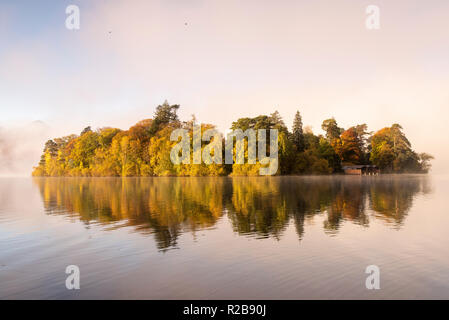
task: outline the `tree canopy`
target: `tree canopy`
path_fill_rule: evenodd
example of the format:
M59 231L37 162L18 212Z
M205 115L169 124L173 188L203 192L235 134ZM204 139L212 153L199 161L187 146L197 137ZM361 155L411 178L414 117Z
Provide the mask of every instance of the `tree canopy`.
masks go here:
M177 112L180 106L176 104L171 106L166 100L162 105L157 106L153 119L142 120L127 130L107 127L94 130L89 126L83 129L80 135L73 134L68 136L48 140L45 144L40 161L33 171L33 176L200 176L237 175L258 175L261 164L257 160L255 164L247 164L248 154L245 150L245 164L173 164L170 159L170 151L177 142L169 140L173 130L180 128L189 130L192 144L192 130L196 122L194 115L191 121L180 121ZM322 128L325 135L316 135L307 126L303 130L303 121L299 110L295 114L291 133L277 110L269 115L240 118L232 123L231 130L240 129L244 131L248 129L278 129L278 148L279 164L277 174L327 174L341 172L342 165L369 164L377 165L383 172L408 172L425 173L430 170L433 156L426 153L418 153L414 151L401 126L397 124L381 129L374 133L369 132L366 124L359 124L346 129L339 127L336 120L332 118L323 121ZM201 124L201 132L215 128L213 124ZM201 142L201 152L212 142L213 139ZM267 155L270 150L267 133ZM245 149L249 142L245 140ZM190 158L194 157L191 150Z

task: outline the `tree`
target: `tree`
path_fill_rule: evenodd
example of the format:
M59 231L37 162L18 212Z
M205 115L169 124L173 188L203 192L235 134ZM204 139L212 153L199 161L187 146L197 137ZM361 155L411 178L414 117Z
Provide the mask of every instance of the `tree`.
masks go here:
M402 127L398 124L394 124L389 128L387 127L380 130L373 135L371 139L371 149L370 160L375 164L386 171L395 172L420 172L421 170L419 155L412 150L410 142L402 131Z
M387 169L387 171L393 171L393 167L392 164L395 157L393 150L390 145L387 141L381 141L378 143L373 143L372 154L371 152L370 160L381 169Z
M360 140L355 127L351 127L342 133L340 138L340 142L337 147L336 151L339 156L344 163L353 164L360 164L363 160L363 153L361 149L362 142Z
M339 138L341 133L345 130L344 129L339 127L338 126L336 121L334 117L330 119L324 120L322 124L322 128L326 133L326 138L331 142L334 140Z
M171 141L170 136L174 129L181 128L189 131L190 146L193 141L192 130L196 121L194 116L191 121L181 122L178 118L177 111L180 105L171 105L166 101L157 107L153 119L145 119L126 130L114 128L101 128L94 132L89 125L79 135L71 135L47 141L37 167L33 171L33 176L146 176L150 175L163 176L169 175L184 176L213 176L229 174L236 175L258 175L263 165L257 159L255 164L248 164L248 142L245 137L243 152L244 164L225 165L216 163L210 164L172 164L170 157L171 148L178 142ZM233 122L231 129L278 130L278 156L275 163L278 169L277 174L325 174L341 171L341 161L353 164L363 164L371 162L379 167L385 172L415 172L424 173L429 171L433 157L426 153L416 154L399 124L384 128L372 135L367 130L366 124L357 125L346 130L340 128L334 118L325 120L321 125L327 136L316 135L307 126L303 128L301 115L298 110L295 115L292 132L289 132L279 112L275 111L269 115L240 118ZM201 141L201 154L220 152L220 147L215 140L219 136L214 136L210 141ZM270 148L270 133L266 132L266 155L272 155ZM201 124L201 132L216 128L211 124ZM223 160L225 158L224 145L224 137L221 143ZM189 157L193 158L193 149Z
M111 144L113 139L117 134L121 132L121 130L120 129L112 128L103 128L99 130L99 143L102 148L108 148Z
M431 155L427 153L421 153L419 154L420 168L423 173L427 173L430 169L431 167L430 160L434 159L435 158Z
M330 143L324 137L320 136L319 143L319 147L318 147L320 157L326 160L327 160L329 166L332 170L333 172L337 172L341 170L341 162L340 158Z
M276 110L274 113L270 114L270 118L275 128L284 128L286 127L284 122L279 112Z
M299 111L297 111L294 118L293 127L293 141L297 151L299 152L303 152L304 150L304 136L302 118Z
M150 164L151 168L155 175L162 176L168 176L175 175L176 171L173 163L170 158L170 151L175 142L170 141L170 137L171 133L174 128L170 126L166 126L166 127L159 131L151 138L148 151L150 158Z
M58 147L57 143L52 140L49 140L45 143L44 152L48 152L52 157L57 157Z
M92 127L89 126L85 127L82 131L80 135L81 136L86 133L91 132L92 132L91 128Z
M330 168L327 159L321 158L317 149L308 149L302 153L298 153L296 156L296 160L293 167L292 173L297 174L328 174L332 172L332 168Z
M267 130L272 129L278 129L278 137L279 173L284 174L290 173L292 165L294 161L293 145L289 137L289 133L278 111L276 111L269 116L265 115L261 115L254 118L241 118L232 123L231 130L241 129L243 131L250 129L256 130L263 129ZM246 163L242 165L238 164L233 164L233 175L258 175L260 165L259 161L255 164L250 164ZM266 134L266 140L267 154L269 154L269 149L270 143L269 138L269 134ZM247 151L245 151L245 162L247 161ZM245 137L245 150L247 149L247 142Z
M87 175L90 164L93 163L93 159L95 154L95 152L99 145L98 138L98 134L91 131L88 131L82 135L77 139L76 138L75 143L70 155L70 158L75 162L75 167L79 167L81 169L85 169L83 175Z
M158 105L154 114L154 118L149 129L149 132L151 136L153 135L165 125L170 123L179 121L177 114L177 110L179 109L180 105L170 105L167 100L161 105Z
M362 124L360 125L356 125L354 128L357 135L358 140L360 144L359 147L362 153L362 156L361 163L368 163L369 161L369 155L371 150L370 139L372 132L367 132L368 128L366 124Z

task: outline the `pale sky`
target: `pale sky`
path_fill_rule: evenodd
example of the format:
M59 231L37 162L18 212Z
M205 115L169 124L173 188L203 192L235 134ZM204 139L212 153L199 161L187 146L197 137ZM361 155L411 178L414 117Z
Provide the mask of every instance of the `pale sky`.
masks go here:
M249 0L163 0L27 1L0 1L0 134L10 134L21 148L33 142L33 152L7 170L16 173L29 173L38 160L45 139L79 132L88 125L94 127L112 126L125 129L142 119L152 117L155 107L165 100L181 105L180 117L187 121L193 113L200 121L215 124L224 132L239 117L254 116L279 111L289 127L297 109L302 113L304 125L311 125L315 133L321 133L321 121L334 116L342 128L365 122L372 132L395 123L401 123L416 152L429 152L435 156L433 173L449 173L449 135L447 131L449 116L449 0L391 0L386 1L338 0L279 1ZM72 3L80 7L80 30L67 30L65 8ZM368 30L365 26L367 5L377 5L380 9L380 30ZM46 123L45 131L40 126L39 134L26 135L22 129L35 119ZM24 158L23 153L16 151L14 157Z

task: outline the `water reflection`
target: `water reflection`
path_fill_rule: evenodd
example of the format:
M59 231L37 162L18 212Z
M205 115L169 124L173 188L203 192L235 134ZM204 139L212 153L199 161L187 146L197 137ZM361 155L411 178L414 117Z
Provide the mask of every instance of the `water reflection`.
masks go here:
M288 225L294 223L299 239L303 239L305 232L305 224L318 215L325 217L323 227L326 233L335 235L344 221L368 227L372 218L400 229L417 193L430 193L429 180L424 176L339 177L330 176L326 177L255 177L147 178L35 178L34 182L40 190L46 213L62 215L81 220L87 227L92 223L99 223L113 229L132 225L138 232L154 234L158 248L162 250L176 247L179 234L213 227L222 216L227 216L235 232L242 235L248 235L262 238L271 237L279 239Z

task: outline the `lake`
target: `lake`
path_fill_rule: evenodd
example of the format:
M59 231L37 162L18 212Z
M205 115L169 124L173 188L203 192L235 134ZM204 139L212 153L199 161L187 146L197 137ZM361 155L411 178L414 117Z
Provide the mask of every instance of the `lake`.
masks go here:
M383 175L379 176L270 177L126 178L0 178L0 299L350 299L406 299L449 298L449 214L448 209L449 177L416 175ZM68 290L65 285L67 265L77 265L80 270L80 290ZM365 268L374 264L380 269L380 290L367 290Z

